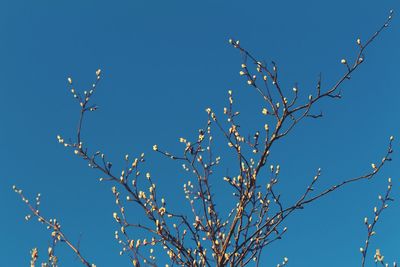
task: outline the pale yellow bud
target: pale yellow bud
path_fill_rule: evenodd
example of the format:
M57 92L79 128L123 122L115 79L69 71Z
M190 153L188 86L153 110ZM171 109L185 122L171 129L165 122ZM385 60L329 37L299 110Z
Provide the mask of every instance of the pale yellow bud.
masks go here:
M268 114L268 110L265 108L262 109L262 114L267 115Z

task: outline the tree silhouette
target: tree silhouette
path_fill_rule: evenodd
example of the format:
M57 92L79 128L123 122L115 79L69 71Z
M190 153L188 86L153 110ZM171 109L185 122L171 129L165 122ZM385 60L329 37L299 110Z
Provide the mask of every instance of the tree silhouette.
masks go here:
M239 126L239 112L235 109L233 92L228 90L228 104L221 116L209 108L205 109L208 116L205 129L200 129L196 140L179 139L184 146L180 155L168 152L157 145L152 146L154 151L172 160L180 162L185 170L192 175L193 179L184 185L184 193L190 207L190 213L177 213L161 195L150 173L142 173L142 166L145 161L145 154L132 159L127 154L124 159L126 167L116 171L104 152L89 149L83 134L84 119L88 113L96 111L97 107L91 100L103 75L100 69L96 71L96 79L90 90L82 92L75 89L72 78L67 78L70 90L80 107L80 113L76 136L72 139L65 139L61 136L57 136L58 142L64 146L73 150L76 155L86 161L90 167L101 172L103 176L100 181L113 183L112 191L119 211L112 214L120 229L115 234L115 238L122 245L121 254L127 254L133 266L158 266L155 249L160 248L166 252L170 259L171 265L188 266L234 266L259 265L263 250L273 242L282 238L288 228L283 225L289 216L310 204L346 185L371 179L376 176L387 162L391 160L393 137L389 138L388 146L381 161L371 164L371 170L356 177L350 177L338 183L322 189L318 188L318 181L322 173L319 168L297 200L288 205L281 201L282 192L276 189L280 173L280 165L270 165L271 149L277 142L283 142L296 126L306 119L317 119L322 117L322 113L314 113L314 106L323 99L340 99L342 95L340 88L364 62L366 49L389 25L392 15L392 11L384 23L367 41L357 40L358 52L353 60L343 59L339 62L344 65L344 73L337 82L328 87L322 84L321 74L314 93L304 97L296 84L290 91L280 85L278 65L274 62L268 63L259 60L241 45L238 40L230 39L229 43L242 55L241 75L249 86L256 90L266 105L259 108L265 117L265 124L260 126L260 130L246 137L246 132ZM80 253L79 245L75 244L65 235L59 222L55 219L49 219L40 213L40 194L32 204L18 187L14 186L14 191L19 194L31 211L26 220L35 217L51 231L52 245L48 250L48 261L41 266L58 266L58 259L54 252L55 245L65 243L78 257L84 266L97 266ZM237 160L233 167L236 175L223 177L227 187L233 192L232 209L227 216L217 207L210 177L221 161L220 157L214 155L213 149L216 145L226 148ZM360 248L361 256L361 266L365 265L371 238L375 233L374 228L382 213L388 206L392 184L389 177L387 191L379 196L380 206L374 208L372 219L365 218L367 236L365 244ZM127 219L125 205L137 205L146 219L146 223L138 223ZM137 228L146 233L147 239L137 239L129 233L131 228ZM378 248L374 256L375 262L387 267L383 256ZM37 248L31 251L31 266L35 266L38 258ZM216 134L222 135L226 142L223 144L213 141ZM289 262L285 256L279 266L284 266Z

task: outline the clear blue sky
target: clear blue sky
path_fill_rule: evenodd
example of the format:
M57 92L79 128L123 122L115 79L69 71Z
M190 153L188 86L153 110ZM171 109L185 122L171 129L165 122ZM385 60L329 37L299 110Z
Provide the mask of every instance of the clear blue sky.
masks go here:
M290 88L296 81L306 93L313 86L321 71L327 86L344 71L339 59L355 55L357 37L366 38L384 21L390 9L400 12L400 3L394 0L378 1L319 1L313 0L293 1L122 1L25 1L0 1L0 123L1 168L0 181L0 266L28 266L29 250L36 246L45 255L49 238L48 232L35 221L23 222L27 209L10 188L15 183L33 198L37 192L42 192L42 211L46 216L58 218L72 240L80 240L81 252L100 266L130 266L128 258L118 256L119 246L114 239L115 224L112 217L115 207L109 185L96 181L100 174L87 168L86 164L56 142L56 135L73 136L79 110L68 91L66 78L72 75L78 89L85 90L91 85L96 68L103 68L104 76L95 100L102 108L90 117L84 132L87 144L94 149L103 149L117 165L126 153L134 155L144 152L148 155L148 166L159 183L159 190L170 196L169 205L179 205L182 185L186 178L179 165L158 156L151 149L154 142L172 151L178 151L178 137L194 137L206 120L204 109L210 105L221 113L228 89L234 90L238 107L243 113L243 123L251 130L257 127L251 113L258 109L257 96L238 75L241 59L238 53L227 44L228 37L234 37L261 59L277 61L282 71L281 78L285 87ZM400 140L399 107L400 18L396 16L391 27L367 50L366 61L343 89L344 99L337 101L325 101L318 106L325 114L324 119L307 121L297 128L275 151L273 162L281 164L283 199L290 199L301 191L319 166L323 169L321 187L370 170L370 163L379 161L385 151L389 135L396 135ZM390 261L400 260L400 232L398 222L400 218L399 177L400 157L395 153L393 162L373 181L352 186L335 193L299 212L288 221L288 234L264 252L263 266L274 266L287 255L291 266L359 266L360 258L359 248L365 239L364 216L370 215L380 193L385 190L387 177L392 176L394 181L394 197L399 200L384 214L371 247L379 246ZM66 249L59 250L60 266L81 266L74 255ZM217 187L216 194L222 194L223 188Z

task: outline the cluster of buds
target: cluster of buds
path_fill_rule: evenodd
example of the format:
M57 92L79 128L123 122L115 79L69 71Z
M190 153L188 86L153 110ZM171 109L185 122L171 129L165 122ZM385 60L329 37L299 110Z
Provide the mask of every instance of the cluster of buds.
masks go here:
M73 81L71 77L67 77L68 85L71 87L70 91L73 96L79 103L79 104L84 110L93 111L97 110L97 106L93 106L86 108L86 106L89 101L95 90L97 85L101 78L101 69L99 69L95 72L96 76L96 81L92 84L92 88L89 90L85 90L82 95L77 92L73 85Z
M240 46L240 42L239 40L235 40L231 38L228 40L229 44L230 44L235 48L239 48Z
M285 266L288 262L288 258L286 257L285 256L282 262L283 263L277 264L277 267Z
M376 251L374 255L374 258L375 262L383 262L384 258L385 257L381 254L380 249L376 249Z

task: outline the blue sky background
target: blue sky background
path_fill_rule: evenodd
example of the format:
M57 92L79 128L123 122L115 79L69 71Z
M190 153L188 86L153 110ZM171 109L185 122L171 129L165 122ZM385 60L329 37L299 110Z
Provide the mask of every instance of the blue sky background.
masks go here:
M237 108L243 112L242 123L250 131L259 128L260 101L239 76L241 57L226 41L231 37L240 39L242 44L261 59L276 61L280 66L283 85L289 90L296 81L307 96L321 71L327 87L344 72L339 60L343 57L350 58L356 53L355 41L359 35L363 41L384 21L390 9L400 12L400 3L394 0L378 1L200 1L23 1L0 1L0 122L1 170L0 179L0 257L2 266L28 266L30 248L37 247L44 257L49 240L48 232L35 221L27 223L23 220L27 209L10 188L15 183L33 198L38 191L42 193L42 211L44 215L58 218L72 240L79 240L83 254L99 266L130 266L128 258L118 256L119 246L114 239L114 231L117 227L112 217L115 207L109 184L98 183L99 173L87 168L85 163L56 142L56 135L73 136L79 111L67 88L66 78L71 75L80 90L89 88L97 68L103 69L104 75L95 98L101 109L87 120L84 137L90 148L104 150L117 166L126 153L135 155L145 152L148 157L147 167L153 174L171 207L180 204L182 184L188 179L179 164L156 155L151 149L154 142L171 151L179 151L178 137L193 138L206 121L205 107L211 106L221 114L226 101L226 90L232 89L236 97ZM272 163L281 164L282 198L289 200L301 192L318 167L322 168L321 188L370 170L370 163L379 161L383 157L390 134L400 138L399 103L400 21L396 15L392 25L367 51L365 62L343 89L344 99L337 101L323 101L318 108L326 114L322 120L307 120L273 151ZM396 152L393 162L373 181L350 186L325 198L290 218L286 237L266 250L263 256L263 266L274 266L287 255L291 266L359 266L360 254L358 250L366 236L363 220L377 202L377 195L385 190L387 177L392 176L394 183L393 197L398 200L400 158ZM400 260L399 238L400 199L384 214L371 248L379 247L389 261ZM60 266L81 266L75 256L67 250L60 249ZM216 196L223 196L223 188L216 187ZM369 266L374 266L371 253ZM228 208L226 200L220 206Z

